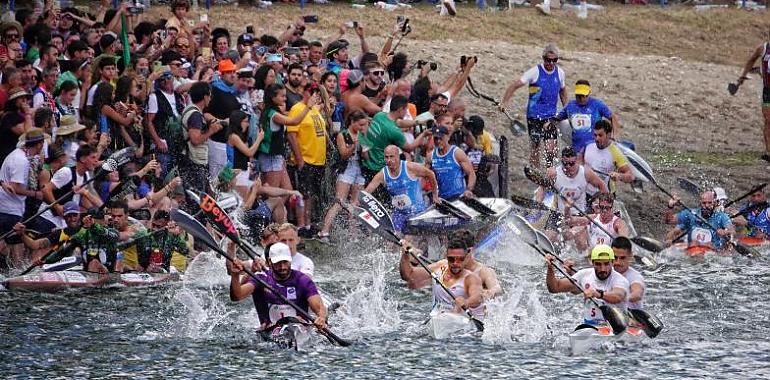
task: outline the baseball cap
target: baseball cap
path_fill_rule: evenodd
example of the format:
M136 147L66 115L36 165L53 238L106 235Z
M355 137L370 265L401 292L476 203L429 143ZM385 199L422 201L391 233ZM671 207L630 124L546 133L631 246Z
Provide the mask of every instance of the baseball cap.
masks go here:
M269 257L272 263L277 263L282 261L286 261L291 262L292 260L292 256L289 248L286 244L278 242L272 245L269 250Z
M603 244L601 244L594 247L591 252L591 261L600 260L614 260L615 258L614 252L610 246Z
M727 200L728 198L726 192L723 188L719 187L714 187L713 190L715 197L717 201Z
M363 73L359 70L349 70L348 72L347 79L351 84L355 84L360 82L363 78Z
M225 59L225 60L220 61L218 66L218 70L220 73L231 72L235 71L236 67L234 63L230 60L229 59Z
M77 202L73 201L69 201L63 206L64 212L63 210L63 215L78 214L80 214L80 207Z
M585 84L579 84L575 86L575 95L587 96L590 94L590 90L591 90L590 86Z
M441 137L447 135L449 132L447 127L439 125L438 125L434 127L433 126L432 133L434 137Z
M348 47L348 45L347 41L343 40L337 40L332 42L327 46L326 50L326 54L325 54L327 58L332 58L333 54L340 50L344 49Z
M252 44L254 43L254 39L252 35L247 33L246 34L242 34L238 37L237 42L239 44Z
M116 41L117 41L117 36L112 32L107 32L100 37L99 44L100 48L103 50L110 46Z

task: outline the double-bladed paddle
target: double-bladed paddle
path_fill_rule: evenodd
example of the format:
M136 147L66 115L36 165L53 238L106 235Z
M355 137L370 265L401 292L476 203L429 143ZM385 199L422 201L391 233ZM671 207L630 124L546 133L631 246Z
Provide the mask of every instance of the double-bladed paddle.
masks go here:
M218 253L230 262L234 262L234 259L230 257L220 248L206 228L191 216L183 211L176 209L172 209L170 213L171 218L181 227L193 236L197 240L204 244L214 251ZM253 279L259 283L266 289L270 291L297 311L297 313L307 320L314 320L308 313L275 289L244 266L243 271ZM332 342L344 347L352 345L351 343L337 336L326 327L320 330L324 336Z

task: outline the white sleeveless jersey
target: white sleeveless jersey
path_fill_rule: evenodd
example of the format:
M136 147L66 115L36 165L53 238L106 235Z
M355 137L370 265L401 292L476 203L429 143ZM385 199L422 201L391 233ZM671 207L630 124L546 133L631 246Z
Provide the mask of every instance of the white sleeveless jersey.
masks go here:
M609 173L615 170L615 162L609 147L600 150L596 145L596 143L592 143L585 147L584 156L584 163L594 169L605 173ZM588 194L592 195L599 191L599 189L588 183L587 190ZM605 183L609 188L609 177L598 173L597 174Z
M567 198L572 200L574 206L578 208L582 211L585 211L586 207L586 194L587 182L585 176L585 169L581 164L575 177L573 178L568 177L564 172L561 166L556 167L556 179L553 186L558 190L560 194ZM559 211L563 211L566 205L563 199L559 196L558 203L558 207ZM579 214L573 209L570 211L574 214Z
M433 308L431 313L443 312L452 310L454 306L454 302L451 298L438 282L434 279L432 283L432 292L434 300ZM463 276L452 285L447 287L454 297L462 297L467 300L468 297L464 286L465 277L471 273L466 270ZM482 304L477 307L469 309L473 315L479 318L483 318L484 314L484 305ZM443 275L449 270L447 266L442 266L439 270L433 273L437 274L439 279L443 279Z
M602 223L600 215L596 215L593 219L593 221L602 226L603 229L611 233L611 235L606 234L604 231L591 222L588 226L590 248L600 244L610 245L612 241L616 236L614 224L618 218L614 213L611 219L608 223Z
M629 291L629 282L620 274L613 269L609 277L603 281L600 280L596 277L594 268L586 268L578 271L572 276L580 285L583 290L595 289L607 292L615 288L623 288L626 294L626 300L618 304L612 304L613 306L618 307L623 313L626 309L627 299ZM598 324L606 322L600 309L589 300L585 300L584 322L590 324ZM595 299L600 305L605 302L601 299Z
M646 291L646 286L642 275L638 271L633 268L629 266L627 270L622 274L624 278L628 281L629 285L629 289L632 284L637 283L642 287L642 299L637 302L628 302L627 305L629 309L643 309L643 305L644 295Z

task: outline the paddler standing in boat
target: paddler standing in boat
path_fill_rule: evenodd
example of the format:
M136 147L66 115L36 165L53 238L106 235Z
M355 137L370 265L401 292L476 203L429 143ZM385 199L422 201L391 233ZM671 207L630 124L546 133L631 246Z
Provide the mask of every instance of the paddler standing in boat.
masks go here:
M675 218L671 218L673 207L680 202L676 194L669 202L664 219L668 221L675 220L676 225L666 236L666 246L672 245L674 238L686 232L688 241L688 250L701 251L711 249L720 250L727 246L725 242L729 241L731 235L735 233L735 229L728 215L715 209L716 203L714 191L709 190L702 193L700 197L701 207L691 211L698 214L710 222L706 224L688 210L683 210L676 214Z
M430 273L421 267L412 266L408 250L413 249L408 241L404 240L402 246L402 253L399 265L401 276L412 290L418 288L427 282L432 281L432 290L434 301L432 313L451 311L455 313L462 313L467 307L475 317L479 319L483 318L485 312L482 282L478 275L469 270L465 266L470 255L470 249L465 238L460 234L454 234L448 244L445 259L428 266ZM454 297L454 301L436 281L432 276L434 273Z
M629 286L628 280L613 269L613 263L615 256L613 249L607 245L598 245L592 249L591 258L593 268L582 269L571 276L583 289L585 298L593 298L600 303L611 304L625 311ZM546 284L550 293L566 293L581 294L580 289L578 289L566 278L556 279L554 271L552 255L546 255ZM601 325L606 323L603 313L594 303L586 301L586 309L584 315L584 323L593 326Z
M307 275L297 270L292 269L293 256L288 245L281 243L274 243L268 250L269 270L255 274L304 311L312 310L316 316L312 323L319 329L326 327L327 310L312 279ZM283 318L288 317L299 318L295 309L255 280L250 278L242 284L240 273L243 269L243 264L236 258L231 272L230 297L232 301L239 301L251 295L260 321L260 330L266 330Z
M391 197L394 210L392 217L395 230L401 231L409 218L425 210L426 206L422 193L420 178L432 184L432 196L433 202L438 203L439 199L436 177L432 171L421 165L400 159L400 149L394 145L388 145L384 151L385 167L376 174L366 188L366 192L371 193L384 183L387 190Z
M589 143L585 148L583 152L583 161L586 166L591 168L604 182L607 186L609 192L615 195L617 181L628 183L634 182L635 177L628 161L620 150L610 138L613 131L613 126L608 120L598 120L593 128L593 133L594 141ZM593 186L588 186L587 191L590 197L594 197L599 190Z
M458 198L462 196L467 197L473 197L473 191L476 181L476 177L473 166L465 152L449 142L450 136L448 127L438 125L433 128L432 133L435 146L431 154L427 156L426 166L432 169L435 174L438 184L438 191L439 197L450 201ZM467 176L467 185L465 179Z
M484 300L488 300L502 293L502 289L494 270L488 266L476 260L473 253L474 239L473 234L466 230L459 230L452 235L465 239L466 246L471 248L468 256L466 260L464 268L479 276L482 282L482 295ZM403 271L401 274L402 279L409 281L410 288L414 289L426 287L432 283L432 279L429 277L421 281L414 279L410 281L406 278ZM447 265L447 259L442 259L430 265L436 268Z

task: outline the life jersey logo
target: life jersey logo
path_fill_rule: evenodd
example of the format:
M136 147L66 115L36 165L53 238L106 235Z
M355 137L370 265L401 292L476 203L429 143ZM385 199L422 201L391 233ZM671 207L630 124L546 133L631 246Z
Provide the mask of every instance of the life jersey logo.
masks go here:
M205 193L201 199L200 208L205 212L213 216L213 221L219 224L224 227L228 234L232 235L236 235L237 231L234 225L226 213L218 206L216 202L212 197Z
M362 199L366 204L371 212L378 218L382 218L385 216L385 212L381 209L380 208L376 199L367 195L362 195Z

